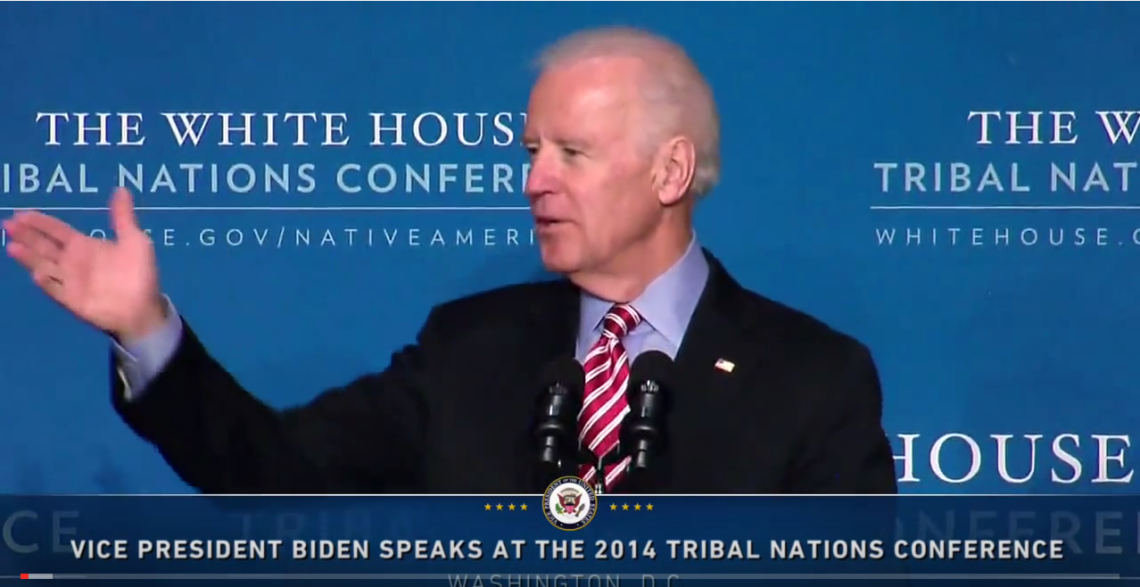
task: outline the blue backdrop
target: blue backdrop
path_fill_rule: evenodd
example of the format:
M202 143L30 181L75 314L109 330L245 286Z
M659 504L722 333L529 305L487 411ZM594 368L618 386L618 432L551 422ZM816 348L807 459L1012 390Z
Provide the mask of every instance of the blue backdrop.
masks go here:
M714 85L723 118L724 182L699 210L698 233L747 287L812 313L868 343L879 363L886 396L885 423L894 443L902 491L927 493L1126 492L1133 481L1137 311L1140 204L1131 193L1136 154L1130 139L1139 122L1134 71L1140 10L1130 4L625 4L487 3L415 6L411 4L4 4L0 16L0 208L51 208L87 232L107 228L106 200L116 183L134 187L159 250L164 287L216 356L252 390L276 406L303 402L325 387L386 365L390 351L411 338L431 305L456 296L541 275L521 188L526 170L518 143L536 51L565 32L598 24L631 24L663 32L687 46ZM7 491L187 492L152 449L132 436L108 405L105 340L41 296L20 268L0 261L3 313L0 486ZM187 121L202 132L197 143L183 134ZM253 115L247 146L242 113Z

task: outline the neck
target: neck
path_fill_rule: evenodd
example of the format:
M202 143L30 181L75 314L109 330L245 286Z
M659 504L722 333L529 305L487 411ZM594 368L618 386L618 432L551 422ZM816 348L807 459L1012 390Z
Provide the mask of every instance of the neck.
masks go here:
M571 275L569 279L583 290L599 298L615 303L627 303L639 297L653 281L671 267L684 255L693 237L691 228L686 224L675 226L663 225L657 230L622 253L602 268Z

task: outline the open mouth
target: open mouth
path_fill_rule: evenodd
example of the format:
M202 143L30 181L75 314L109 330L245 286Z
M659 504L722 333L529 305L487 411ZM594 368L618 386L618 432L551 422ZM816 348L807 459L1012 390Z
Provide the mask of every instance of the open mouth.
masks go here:
M536 220L536 225L540 228L551 228L558 225L563 223L564 221L558 219L546 217L537 217Z

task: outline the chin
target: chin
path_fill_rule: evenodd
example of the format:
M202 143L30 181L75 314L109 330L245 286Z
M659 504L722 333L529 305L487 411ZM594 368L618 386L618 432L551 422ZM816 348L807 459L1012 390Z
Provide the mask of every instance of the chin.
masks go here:
M543 247L541 251L542 262L546 270L550 272L564 275L575 272L579 268L580 264L577 256L567 254L554 248L548 249Z

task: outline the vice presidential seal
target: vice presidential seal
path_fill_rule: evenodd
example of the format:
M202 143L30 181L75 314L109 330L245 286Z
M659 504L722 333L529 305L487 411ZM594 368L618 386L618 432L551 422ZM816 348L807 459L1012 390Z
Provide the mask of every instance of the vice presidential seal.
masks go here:
M557 479L549 486L544 495L545 515L552 525L560 529L570 531L578 530L588 525L595 515L597 506L594 492L588 483L577 477L568 476Z

